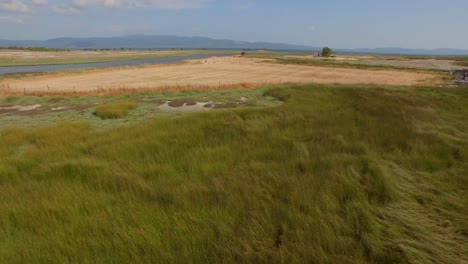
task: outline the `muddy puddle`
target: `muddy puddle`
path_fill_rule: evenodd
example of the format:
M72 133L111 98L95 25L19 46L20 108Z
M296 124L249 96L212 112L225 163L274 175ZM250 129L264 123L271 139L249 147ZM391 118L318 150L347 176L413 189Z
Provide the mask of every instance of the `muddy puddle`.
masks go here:
M166 101L158 107L160 109L164 111L192 112L199 111L205 111L213 109L230 108L235 108L243 105L247 100L248 98L242 97L240 102L217 103L212 101L203 102L199 101L183 99L180 100Z
M174 101L166 101L166 102L158 107L160 109L166 111L190 112L198 111L202 111L209 110L214 108L214 103L212 102L185 102L180 104L178 103L174 103Z
M31 116L52 113L57 113L65 111L75 111L79 113L83 113L92 106L88 105L82 105L60 106L46 106L38 104L33 104L31 105L0 105L0 115L12 115Z
M36 110L40 108L42 106L39 104L35 104L33 105L28 105L22 106L22 105L4 106L0 106L0 114L16 112L24 112Z
M185 99L163 100L159 99L153 100L143 100L138 102L140 106L146 106L149 111L160 110L166 112L191 112L206 111L214 109L222 109L235 108L245 106L248 101L246 97L242 97L235 101L227 102L203 101L192 99ZM90 109L94 108L96 104L68 104L64 103L58 104L55 101L61 101L55 99L53 104L16 104L12 103L0 104L0 116L30 116L45 115L66 112L75 112L81 115L88 113Z

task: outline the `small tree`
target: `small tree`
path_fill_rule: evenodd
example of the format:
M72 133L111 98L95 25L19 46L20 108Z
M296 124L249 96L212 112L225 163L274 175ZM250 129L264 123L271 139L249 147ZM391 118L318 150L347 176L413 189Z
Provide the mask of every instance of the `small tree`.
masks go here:
M322 51L322 56L324 57L328 57L332 56L333 52L332 49L331 49L328 47L324 47Z

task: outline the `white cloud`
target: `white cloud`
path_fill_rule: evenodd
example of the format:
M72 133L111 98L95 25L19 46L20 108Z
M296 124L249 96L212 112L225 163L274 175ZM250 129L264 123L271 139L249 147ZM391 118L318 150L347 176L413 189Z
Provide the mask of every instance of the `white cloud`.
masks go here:
M32 19L32 13L44 13L66 15L80 15L84 9L93 7L116 8L145 9L154 9L169 10L188 9L199 8L203 7L206 3L215 0L65 0L54 5L48 6L56 1L50 2L47 0L0 0L0 22L9 23L22 23L27 22ZM151 32L158 29L152 28L133 28L115 27L112 31L125 33L130 32Z
M0 4L0 10L3 11L13 12L22 13L30 13L32 12L31 8L22 2L18 0L14 0L10 1L1 1Z
M127 1L131 3L132 3L134 7L152 8L159 9L187 9L198 8L202 7L205 3L207 1L201 0L140 0L138 1Z
M111 7L116 7L121 5L121 1L119 0L74 0L73 3L75 5L78 7L98 6Z
M73 5L80 7L93 7L97 6L106 7L119 7L142 8L165 9L186 9L199 8L203 6L208 0L73 0Z
M65 15L78 15L81 13L79 9L71 6L67 6L61 5L59 6L53 6L51 10L52 10L53 13Z
M44 5L48 4L48 0L32 0L32 4L33 3L37 5Z
M0 22L5 23L23 23L30 18L22 15L0 15Z

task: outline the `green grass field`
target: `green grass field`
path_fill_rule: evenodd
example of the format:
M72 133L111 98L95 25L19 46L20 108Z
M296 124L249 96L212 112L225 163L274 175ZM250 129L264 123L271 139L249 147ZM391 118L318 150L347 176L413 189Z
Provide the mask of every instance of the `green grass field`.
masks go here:
M264 94L283 100L283 104L269 107L232 109L160 117L138 123L97 130L87 122L64 122L32 129L18 127L2 129L0 139L0 260L6 263L92 262L131 263L468 263L468 89L460 89L356 86L290 85L266 89Z
M445 60L452 60L454 61L456 65L468 67L468 56L403 56L404 59L426 59Z
M388 56L383 56L383 58L397 60L419 60L423 59L440 60L451 60L453 61L455 65L461 66L468 67L468 56L423 56L425 55L414 56L408 55L404 56L396 56L390 55Z
M456 62L457 65L461 66L468 67L468 59L464 59L466 60L461 60Z

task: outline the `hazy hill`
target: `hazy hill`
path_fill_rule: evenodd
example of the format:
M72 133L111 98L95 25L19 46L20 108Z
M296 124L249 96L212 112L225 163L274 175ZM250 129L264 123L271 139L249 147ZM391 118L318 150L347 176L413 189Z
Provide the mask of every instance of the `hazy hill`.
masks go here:
M166 49L175 48L198 49L202 48L213 49L262 49L295 50L317 50L318 48L297 45L262 42L250 42L216 39L201 37L188 37L170 36L162 35L156 36L134 35L135 36L84 38L60 38L50 39L43 41L37 41L27 40L23 41L15 40L0 40L0 46L7 46L36 47L77 49L95 49L110 48L115 49L121 48L144 49Z
M317 51L322 48L300 45L263 42L250 42L209 38L207 37L187 37L163 35L150 36L144 35L132 35L134 36L111 37L73 38L55 38L42 41L38 40L0 40L0 47L16 46L21 47L39 47L69 49L102 49L106 48L117 49L123 48L140 49L170 49L174 48L197 49L205 48L208 49L260 49ZM380 48L370 49L366 48L358 49L337 49L338 52L359 53L393 54L412 55L449 55L468 56L468 50L454 49L446 49L446 48L430 50L424 49L407 49L395 47L396 48Z

